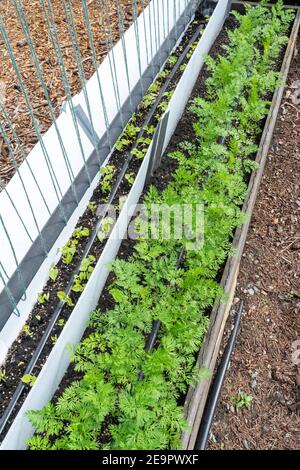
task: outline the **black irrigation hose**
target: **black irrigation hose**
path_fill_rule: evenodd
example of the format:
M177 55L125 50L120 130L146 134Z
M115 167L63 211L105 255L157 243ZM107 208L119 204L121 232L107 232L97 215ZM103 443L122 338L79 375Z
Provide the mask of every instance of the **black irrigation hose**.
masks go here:
M205 407L203 415L197 437L194 449L197 450L205 450L207 443L212 423L219 398L221 392L231 356L234 347L237 334L244 305L243 300L241 300L235 318L234 326L229 338L225 349L212 386Z
M147 339L147 341L145 347L145 351L151 351L154 347L159 331L161 325L161 321L156 319L153 323L152 329ZM182 247L177 259L176 268L178 270L180 266L184 256L185 250L184 246ZM144 376L143 370L142 372L141 370L138 377L138 381L139 381L143 380Z
M170 74L169 74L144 122L143 128L149 124L156 110L159 103L171 81L181 65L190 49L191 44L195 42L203 29L203 24L201 24L196 31L179 57ZM31 374L35 367L50 336L54 326L62 311L65 305L64 301L60 301L50 320L44 333L23 375ZM28 387L21 381L17 387L13 395L0 420L0 435L1 435L10 417L13 412L22 393ZM102 211L99 215L98 221L89 238L81 258L83 259L87 257L93 245L107 211ZM107 205L108 206L112 203L120 186L133 155L129 154L119 174L116 182L111 192ZM80 271L82 259L77 265L65 290L65 294L69 295L73 286L75 277ZM143 137L144 132L142 128L137 138ZM137 146L136 144L133 148Z

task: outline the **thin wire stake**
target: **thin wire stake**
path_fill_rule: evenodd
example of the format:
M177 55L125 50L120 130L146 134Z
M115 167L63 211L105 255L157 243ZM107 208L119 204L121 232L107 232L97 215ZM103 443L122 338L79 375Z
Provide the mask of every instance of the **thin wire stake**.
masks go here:
M72 189L77 205L79 203L76 189L74 185L74 175L61 135L60 131L57 124L56 118L52 104L49 95L43 72L41 68L39 60L36 54L34 46L26 18L25 12L21 3L20 0L14 0L14 4L20 21L23 32L24 32L35 67L37 76L41 84L44 96L47 102L50 115L55 128L59 143L61 148L67 171L70 181Z
M134 111L134 108L132 100L132 96L130 83L129 72L127 56L126 45L124 35L125 30L124 25L123 11L121 6L119 0L115 0L118 18L118 24L120 35L121 40L124 59L126 73L126 77L128 89L130 105L131 112L133 115Z
M3 127L1 120L0 121L0 132L5 143L8 148L9 152L18 176L25 194L26 199L30 208L33 219L39 236L41 241L42 247L46 256L48 255L46 248L45 241L40 231L39 225L37 221L36 216L31 203L26 187L22 178L20 174L19 169L14 156L14 152L10 141ZM29 238L31 242L34 242L28 231L27 227L26 227L22 217L15 205L11 197L6 188L5 187L5 191L11 203ZM2 178L0 178L0 184L2 187Z
M88 34L89 42L91 47L92 53L92 57L94 68L96 72L97 79L100 96L106 129L108 140L110 151L112 150L113 146L111 140L110 132L109 127L109 123L107 111L104 98L103 91L99 74L97 57L94 40L88 11L86 0L82 0L83 11Z
M141 0L142 14L143 23L144 31L144 38L146 51L147 63L149 66L149 53L148 46L147 33L146 28L145 13L144 4L144 0Z
M177 40L178 37L177 25L177 21L176 4L176 0L173 0L173 19L175 30L175 36Z
M6 194L19 219L30 241L33 243L33 241L34 241L29 232L27 228L21 215L16 207L12 198L7 190L7 189L6 185L1 177L0 178L0 187Z
M53 187L65 224L67 224L67 220L64 209L61 203L62 193L61 189L54 170L46 148L44 144L43 138L41 133L39 124L36 119L34 114L33 109L22 79L20 71L18 66L9 40L6 31L4 27L2 18L0 16L0 31L5 45L18 80L21 91L24 98L32 121L34 126L35 132L39 141L45 160L49 173Z
M118 110L119 110L122 127L124 129L126 123L125 122L121 105L120 96L119 90L118 77L116 69L116 65L114 52L113 45L114 47L112 36L112 32L111 25L109 8L107 0L104 0L105 5L105 9L107 24L109 43L111 56L112 58L112 65L114 73L115 81L115 85L114 90L116 94L116 98L118 103ZM102 0L98 0L101 1L102 4Z
M89 98L86 87L86 79L84 70L82 60L78 38L74 18L71 2L70 0L62 0L64 10L70 38L71 38L72 47L78 71L80 81L84 97L92 132L94 136L94 140L96 143L99 139L94 127ZM101 167L101 161L98 147L96 147L96 153L99 164Z
M18 274L19 281L21 286L23 290L23 296L22 300L25 300L26 298L26 289L24 279L22 273L21 273L19 264L14 247L11 239L3 220L1 214L0 215L0 221L2 225L6 236L10 246L16 265L16 267Z
M153 31L151 13L151 3L148 7L148 18L149 30L150 42L151 60L153 70L154 70L153 60L155 55L153 51ZM153 78L154 80L155 75L153 71Z
M172 47L171 39L170 34L170 15L169 2L167 2L167 30L168 46L169 52L171 51Z
M160 49L159 45L157 28L156 21L157 15L156 8L157 0L153 0L152 4L152 8L153 14L152 13L153 23L154 32L155 46L155 55L158 51L160 58ZM159 69L161 66L161 64L159 60Z
M121 124L120 129L123 130L123 124L124 120L122 110L118 99L117 88L118 87L117 78L114 72L113 61L114 57L114 53L109 44L108 35L105 24L105 18L106 14L105 13L103 4L103 0L98 0L101 22L101 30L103 34L107 53L107 57L109 62L110 73L114 92L114 96L117 109L120 115Z
M80 133L79 126L73 104L71 90L68 80L66 68L60 44L57 30L55 22L53 9L52 7L51 0L47 0L47 9L46 7L45 0L39 0L42 7L49 32L50 40L57 59L58 64L60 69L62 81L70 110L73 123L79 145L81 154L85 169L85 170L89 183L91 180L88 169L84 151Z
M132 5L134 24L135 37L138 60L139 76L140 76L139 80L140 82L142 96L145 92L143 83L142 78L141 58L140 47L140 41L139 28L138 19L137 2L136 0L132 0Z
M7 285L7 283L4 278L1 271L2 270L7 278L9 279L5 270L1 262L0 263L0 276L4 286L4 289L6 293L13 308L13 314L14 314L18 317L22 316L21 315L16 302L10 290Z
M163 61L161 53L161 46L160 48L161 38L160 21L160 7L161 6L157 5L157 14L156 12L157 22L158 36L159 48L160 66L164 65L163 64ZM158 0L157 1L158 3Z
M51 215L51 212L45 198L42 190L33 171L25 153L23 146L15 129L9 115L2 103L0 101L0 114L2 114L4 118L5 123L8 125L9 129L12 133L14 140L19 148L20 148L22 156L22 161L26 164L33 179L41 196L41 197L49 215ZM19 166L17 162L16 161L16 165Z

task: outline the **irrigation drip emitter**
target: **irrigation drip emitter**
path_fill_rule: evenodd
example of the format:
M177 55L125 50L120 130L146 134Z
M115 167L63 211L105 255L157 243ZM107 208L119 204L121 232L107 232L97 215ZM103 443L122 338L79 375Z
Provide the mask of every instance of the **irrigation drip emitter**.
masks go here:
M98 218L96 225L89 237L81 258L74 271L64 292L67 297L70 294L75 280L75 276L79 274L82 262L89 254L106 215L109 207L112 203L117 193L129 165L133 157L132 153L129 153L119 173L104 210L101 211L97 210ZM196 41L203 29L203 21L199 26L180 55L171 72L166 79L156 99L146 117L142 128L138 135L137 140L145 134L144 127L149 125L164 94L190 49L191 44ZM65 305L65 301L60 301L57 306L29 363L23 375L32 374L55 325ZM22 394L28 386L20 381L13 395L0 420L0 436L5 428ZM130 151L138 146L136 142ZM155 334L154 343L157 335ZM159 328L158 326L157 333Z
M207 443L212 423L226 374L230 361L231 356L235 343L243 310L244 303L241 299L234 320L234 325L226 346L219 366L205 406L194 449L197 450L205 450Z

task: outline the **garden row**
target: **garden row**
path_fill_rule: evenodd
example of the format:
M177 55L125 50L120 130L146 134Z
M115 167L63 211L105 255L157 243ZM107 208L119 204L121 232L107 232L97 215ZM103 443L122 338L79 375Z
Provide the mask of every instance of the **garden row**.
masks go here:
M195 366L195 356L200 348L209 323L208 312L217 298L221 298L223 294L217 279L220 270L231 252L231 241L235 228L241 224L245 217L240 208L245 198L249 174L256 167L252 157L257 149L257 140L261 132L262 120L269 110L268 97L278 85L277 60L287 39L286 35L293 15L279 3L271 10L263 6L247 7L245 14L234 13L239 25L232 31L228 31L228 42L217 60L207 59L210 75L206 82L205 96L194 99L191 111L195 119L193 140L182 144L179 149L167 157L142 201L149 209L153 203L171 206L178 204L204 205L205 240L201 248L195 240L157 239L143 239L143 233L151 227L137 217L136 228L141 230L138 243L131 242L126 255L120 256L113 264L110 278L98 310L92 313L87 334L81 343L72 351L73 369L68 370L68 379L54 401L38 411L31 411L29 416L36 429L36 435L28 441L31 449L161 449L181 447L181 432L186 429L182 401L189 386L208 372ZM159 320L161 324L154 347L150 351L145 345L154 323ZM184 259L178 267L178 259L183 247L185 247ZM161 185L160 178L162 168L168 168ZM155 228L158 233L163 233L164 227L159 224Z

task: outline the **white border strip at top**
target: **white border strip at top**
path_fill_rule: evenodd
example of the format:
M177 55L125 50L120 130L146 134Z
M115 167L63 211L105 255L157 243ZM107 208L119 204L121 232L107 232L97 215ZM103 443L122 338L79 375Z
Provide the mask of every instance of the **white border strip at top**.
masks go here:
M36 381L25 400L18 414L10 428L1 446L2 450L26 449L26 439L32 435L34 431L26 416L26 411L42 408L53 396L66 371L69 364L69 357L67 351L68 344L78 344L84 332L86 323L90 313L96 306L109 273L107 266L116 256L121 243L120 234L126 233L128 224L135 205L138 201L143 190L148 167L152 143L145 157L129 195L110 237L86 287L49 356ZM225 19L225 13L228 1L220 0L217 9L217 13L212 16L191 59L190 65L186 68L172 98L175 104L180 97L181 105L172 110L178 121L186 104L203 63L203 57L208 51L210 46L216 38ZM193 69L195 74L191 76Z
M18 171L7 185L6 189L19 212L33 240L37 237L38 233L19 177L21 177L27 190L40 230L44 227L49 220L49 216L29 169L29 164L42 190L48 206L53 213L58 203L40 144L38 143L27 157L27 163L23 162ZM0 366L4 361L9 348L18 335L27 319L36 300L37 293L43 289L51 264L58 261L57 249L65 244L72 233L78 219L85 209L89 198L98 181L97 176L79 205L28 288L26 299L19 302L17 306L21 316L11 315L0 335ZM141 16L137 19L140 46L141 74L145 71L160 48L165 39L174 26L174 20L178 21L185 9L193 0L176 0L176 18L174 18L173 1L169 6L169 22L162 23L163 13L167 11L165 0L152 0ZM110 124L118 113L118 108L115 100L110 62L113 53L115 62L121 107L129 97L129 91L126 79L126 69L123 52L122 41L120 40L99 67L98 71ZM0 195L0 212L15 251L17 259L20 263L32 245L14 209L6 192L2 191ZM81 152L73 122L68 108L58 117L57 122L75 178L84 166ZM70 184L61 148L54 125L52 125L42 138L60 185L63 195L68 191ZM99 139L105 134L106 128L96 72L86 84L94 127ZM140 77L136 39L136 31L133 23L124 36L128 54L130 87L131 91L138 84ZM9 280L16 269L16 263L6 233L0 223L0 260ZM93 146L82 130L80 130L86 161L93 151ZM88 116L83 90L73 98L74 105L80 104ZM161 18L155 25L160 28L154 35L154 13ZM0 292L4 287L0 278ZM148 46L146 50L145 35L146 34ZM150 23L153 31L150 36Z

